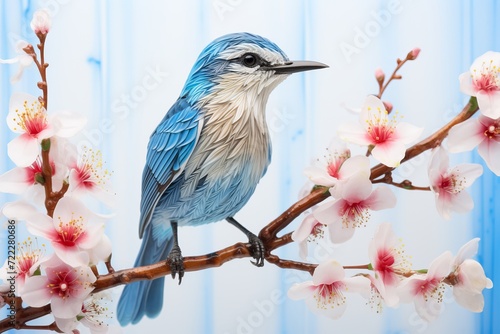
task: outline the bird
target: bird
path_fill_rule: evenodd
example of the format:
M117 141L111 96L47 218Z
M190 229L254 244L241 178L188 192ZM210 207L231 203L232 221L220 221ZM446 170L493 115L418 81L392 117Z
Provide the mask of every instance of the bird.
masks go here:
M323 63L312 61L291 61L279 47L268 39L251 33L242 32L224 35L209 43L201 52L190 72L179 97L166 114L149 138L145 165L142 176L142 191L140 205L139 234L142 242L134 267L142 266L168 260L173 278L178 274L180 284L184 274L183 258L178 239L178 226L194 226L226 220L244 233L249 239L254 265L261 267L264 263L264 245L259 238L234 219L234 215L248 202L271 161L271 142L265 114L266 105L271 91L292 73L329 67ZM156 279L134 282L125 286L118 303L117 318L122 326L137 323L145 316L153 318L159 315L163 304L164 277Z

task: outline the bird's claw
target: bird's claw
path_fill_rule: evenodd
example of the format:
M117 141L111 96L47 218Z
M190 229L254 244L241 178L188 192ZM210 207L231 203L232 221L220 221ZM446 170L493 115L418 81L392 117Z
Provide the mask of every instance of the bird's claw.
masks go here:
M184 276L184 266L183 259L180 248L178 246L174 246L169 254L167 260L170 266L172 278L175 279L176 275L177 274L178 274L179 280L179 285L181 284L183 276Z
M257 261L250 261L254 266L260 267L264 266L265 247L263 243L257 236L253 235L252 234L249 238L249 242L251 246L252 257Z

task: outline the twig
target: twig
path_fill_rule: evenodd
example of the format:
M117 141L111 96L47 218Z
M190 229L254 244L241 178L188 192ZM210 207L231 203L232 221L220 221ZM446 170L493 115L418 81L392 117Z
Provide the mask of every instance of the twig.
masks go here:
M397 182L393 181L392 174L393 173L389 172L383 177L372 181L373 184L379 183L383 183L407 190L415 190L430 191L431 189L429 186L425 187L418 186L414 186L410 180L404 180L400 182Z

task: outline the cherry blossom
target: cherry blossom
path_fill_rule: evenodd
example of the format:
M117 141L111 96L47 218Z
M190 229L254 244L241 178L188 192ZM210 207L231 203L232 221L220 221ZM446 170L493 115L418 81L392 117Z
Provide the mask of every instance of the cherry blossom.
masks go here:
M331 187L330 191L333 197L336 198L340 197L342 190L354 175L362 176L368 180L370 175L370 163L369 158L361 155L350 157L345 154L342 155L337 153L330 156L327 161L327 165L322 168L315 166L311 166L305 169L306 174L314 184Z
M334 243L342 243L350 239L353 235L357 227L365 226L370 218L370 210L380 210L394 207L396 203L396 198L390 189L385 186L380 186L373 190L371 181L363 175L356 175L350 178L348 185L344 185L340 198L320 205L313 213L315 218L320 222L328 227L330 238Z
M308 250L307 245L308 241L312 241L318 238L323 237L324 233L324 225L319 222L312 214L308 214L303 220L296 230L292 234L292 239L299 244L299 255L302 259L306 259L308 254Z
M108 205L113 203L113 197L114 193L111 192L109 178L110 180L111 172L104 168L104 164L101 151L95 151L88 148L84 148L83 153L70 164L71 170L69 174L69 187L68 192L75 196L80 196L85 193L89 193L99 200Z
M41 141L55 135L62 137L69 137L75 135L86 123L86 119L80 116L62 112L49 118L46 110L40 101L34 96L24 93L14 93L11 98L7 119L7 123L9 127L13 132L22 134L8 143L8 155L17 166L22 167L27 167L33 164L39 154Z
M19 40L16 44L15 49L17 56L13 58L7 59L0 59L0 64L10 64L19 63L19 68L17 72L11 79L11 83L17 83L21 78L25 68L29 67L34 62L33 58L23 50L30 44L23 40Z
M365 101L360 116L360 123L346 124L338 131L339 136L345 141L354 143L360 145L372 147L371 153L375 159L390 167L397 167L404 157L406 146L418 138L423 130L405 122L397 122L396 118L389 119L388 113L382 101L375 96L369 95Z
M482 115L478 117L469 119L461 123L456 125L449 131L448 142L449 151L453 153L468 151L473 150L477 145L479 155L483 158L490 170L494 172L498 176L500 176L500 118L496 119L492 119Z
M107 322L112 317L112 312L109 310L108 305L111 301L111 297L109 293L103 291L90 296L84 301L80 312L76 317L67 319L55 318L58 328L65 332L70 332L75 329L81 324L90 329L91 334L98 333L109 333L113 326L109 326Z
M461 74L459 77L461 91L466 94L476 97L482 115L494 119L500 118L500 80L499 76L500 72L500 53L498 52L488 51L476 59L471 66L469 71Z
M453 295L458 304L473 312L482 312L484 307L484 299L482 292L485 288L489 289L493 287L492 281L486 277L484 270L479 262L471 259L477 252L478 248L479 238L474 238L463 246L461 248L458 252L452 264L452 277L451 281L453 285Z
M16 255L15 267L13 268L8 266L8 261L6 261L0 270L0 279L4 280L11 275L9 273L15 272L15 277L16 289L19 290L24 285L26 278L31 276L39 269L40 263L47 259L44 257L45 251L45 244L40 248L35 237L35 244L29 237L28 239L19 244Z
M41 265L46 275L31 276L27 278L23 287L20 292L24 302L30 306L37 307L41 307L49 303L54 317L67 319L76 317L82 311L82 304L93 289L92 283L96 282L96 278L89 266L72 267L54 255Z
M28 231L33 234L43 237L51 241L54 251L61 260L73 266L83 266L91 264L95 264L99 261L107 260L111 252L111 246L108 238L104 236L104 227L105 217L95 214L85 207L82 203L75 199L70 197L62 197L56 206L54 212L54 219L48 216L39 212L32 206L25 202L16 202L7 204L3 210L4 215L10 218L14 218L26 220Z
M450 272L452 257L451 252L447 251L442 254L431 263L426 274L420 274L416 273L410 277L402 281L398 288L398 293L401 302L409 303L413 302L418 315L423 319L427 321L435 320L441 312L443 299L446 286L444 280Z
M380 285L377 287L381 295L388 306L393 306L397 304L399 300L397 293L397 287L401 280L403 275L411 271L411 263L403 248L402 242L396 238L389 223L383 223L378 228L369 246L369 255L372 267L375 272L375 278L380 280L383 290Z
M438 213L446 219L450 219L450 212L453 211L463 213L469 211L473 208L474 204L470 194L464 190L468 187L482 174L482 166L478 164L461 164L449 169L449 159L446 152L443 148L437 147L434 151L429 164L428 173L431 185L431 189L435 193L436 205Z
M347 298L343 295L347 292L352 293L360 293L363 297L368 298L370 291L370 280L363 276L358 276L346 278L344 269L340 263L334 260L328 260L318 265L313 273L312 280L301 283L295 284L289 289L288 295L292 300L306 299L306 303L313 312L333 319L337 319L341 317L345 311Z
M32 20L30 24L31 29L36 33L34 34L47 34L49 31L51 27L51 20L49 12L45 9L40 9L34 12Z
M320 164L320 166L310 166L305 169L304 172L314 184L324 186L331 187L335 185L340 177L340 170L343 163L351 157L351 152L344 143L334 140L331 145L327 148L328 154L325 158L326 160L326 164Z

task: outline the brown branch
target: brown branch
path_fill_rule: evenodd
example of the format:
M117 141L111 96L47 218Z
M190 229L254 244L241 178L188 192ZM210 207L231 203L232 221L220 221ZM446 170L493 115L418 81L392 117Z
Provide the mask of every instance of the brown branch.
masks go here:
M380 99L390 83L394 80L398 80L402 79L402 76L397 74L397 73L407 61L416 59L416 54L414 54L413 50L409 52L404 60L398 59L397 60L397 65L393 72L386 83L384 85L383 80L384 82L383 78L377 78L377 81L379 85L379 92L377 96Z
M411 181L406 179L401 182L397 182L393 181L392 174L393 173L389 172L383 177L372 181L373 184L379 183L383 183L407 190L416 190L429 191L432 189L428 186L426 187L418 186L414 186Z

